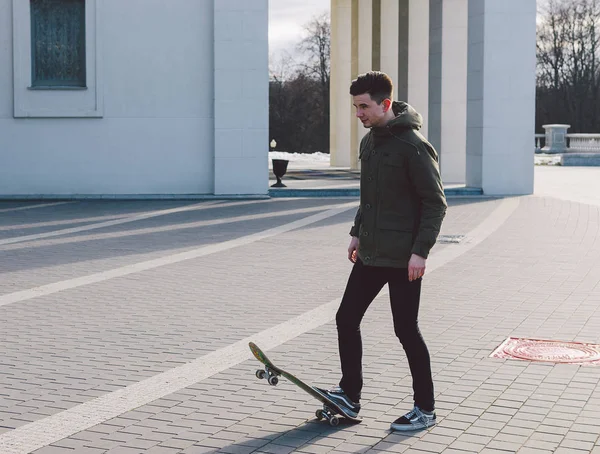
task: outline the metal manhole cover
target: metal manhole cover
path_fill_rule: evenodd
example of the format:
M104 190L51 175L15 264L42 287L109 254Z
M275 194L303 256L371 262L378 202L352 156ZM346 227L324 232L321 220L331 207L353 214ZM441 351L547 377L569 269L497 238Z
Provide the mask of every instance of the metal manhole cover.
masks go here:
M448 244L457 244L462 242L465 237L465 235L439 235L437 240L439 243Z
M567 342L559 341L508 337L489 357L502 358L509 358L532 361L575 364L582 365L596 365L600 366L600 345L575 342Z

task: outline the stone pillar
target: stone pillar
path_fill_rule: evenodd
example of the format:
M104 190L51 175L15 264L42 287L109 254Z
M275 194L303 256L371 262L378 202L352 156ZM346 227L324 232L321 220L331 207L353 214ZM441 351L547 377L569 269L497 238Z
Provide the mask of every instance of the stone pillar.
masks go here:
M407 96L405 100L415 108L424 117L424 123L421 133L426 137L428 136L429 126L428 115L429 117L429 81L427 75L429 72L429 2L422 0L399 0L408 4L408 55L407 66L408 70L407 77Z
M429 138L440 154L440 164L442 176L445 183L465 183L466 147L467 74L468 8L468 0L430 0L429 95Z
M567 153L567 147L566 134L571 125L557 124L552 124L550 125L543 125L545 132L545 146L541 150L541 152L549 154Z
M353 34L352 13L352 6L353 0L331 0L331 60L330 93L330 162L332 166L350 167L352 143L356 141L352 137L352 125L354 116L351 98L349 94L349 88L352 78L352 38Z
M352 78L356 76L373 70L373 37L374 31L373 22L374 18L373 11L373 3L380 0L354 0L354 18L357 22L357 34L353 38L357 44L356 61L356 72L353 71ZM354 140L351 151L351 169L359 169L358 153L361 140L368 131L356 117L354 107L353 112L354 117L353 124L353 132ZM349 82L347 85L347 93L349 86Z
M357 60L357 73L361 74L372 70L373 56L373 4L374 0L353 0L353 7L356 15L354 20L357 20L357 33L353 37L357 44L357 52L355 57ZM353 74L354 78L357 74Z
M429 4L421 0L382 0L381 19L381 70L386 73L392 78L395 87L394 98L401 101L407 101L422 115L425 121L421 131L426 137L428 130L428 79L425 75L429 73Z
M268 59L268 0L256 0L234 3L214 0L214 158L214 193L220 195L245 194L266 194L268 190L268 131L269 117L268 90L269 86Z
M395 38L397 53L397 78L393 79L395 86L395 91L394 96L396 100L408 102L409 92L409 74L411 69L409 66L409 58L412 44L410 34L410 0L397 0L397 13L393 19L398 23L398 32Z
M396 87L395 98L400 100L399 79L399 27L400 3L406 0L381 0L381 10L380 69L391 77Z
M536 0L469 0L467 148L466 185L481 188L488 195L529 194L533 193L534 160L532 156L531 143L535 130L536 17ZM506 31L510 23L510 32Z
M358 149L360 141L367 131L356 118L349 91L351 80L361 73L373 70L381 70L390 75L395 85L395 99L408 101L425 117L425 126L422 132L427 134L428 86L427 74L429 66L428 52L429 44L428 24L429 20L429 6L421 0L331 0L331 27L332 31L331 72L331 165L336 166L348 166L358 168Z
M330 165L359 168L358 151L360 141L367 131L356 117L349 89L352 80L362 73L379 68L381 60L381 22L382 0L331 0L332 51L331 60L331 147Z
M429 0L430 11L429 34L429 61L428 84L428 90L429 110L427 119L429 126L429 131L428 138L432 145L441 153L441 139L442 123L441 114L442 92L442 12L443 14L442 0Z

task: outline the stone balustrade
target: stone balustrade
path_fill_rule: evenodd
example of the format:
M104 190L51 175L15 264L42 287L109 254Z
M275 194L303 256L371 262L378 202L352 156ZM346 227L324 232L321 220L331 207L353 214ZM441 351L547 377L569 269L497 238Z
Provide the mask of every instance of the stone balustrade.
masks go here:
M575 133L571 134L567 133L571 125L558 124L544 125L545 134L535 134L535 154L559 155L561 164L568 166L600 166L600 134Z
M568 141L568 145L567 152L597 153L600 153L600 134L567 134Z

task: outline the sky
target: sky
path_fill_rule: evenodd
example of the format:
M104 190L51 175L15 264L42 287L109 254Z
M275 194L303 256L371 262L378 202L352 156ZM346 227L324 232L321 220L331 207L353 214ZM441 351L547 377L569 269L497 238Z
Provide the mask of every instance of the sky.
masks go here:
M269 0L269 38L270 54L275 57L279 55L285 50L293 54L295 45L302 37L303 26L311 20L314 16L318 16L330 10L330 0Z
M269 0L269 38L270 56L275 59L285 50L293 55L295 45L302 37L303 26L307 23L314 17L326 12L329 13L331 0ZM538 7L545 4L548 0L538 0Z

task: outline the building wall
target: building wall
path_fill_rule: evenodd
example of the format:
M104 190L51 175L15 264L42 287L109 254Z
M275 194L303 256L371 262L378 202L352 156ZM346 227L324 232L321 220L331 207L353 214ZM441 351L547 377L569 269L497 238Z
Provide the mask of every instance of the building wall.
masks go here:
M214 0L179 0L167 2L160 0L87 0L86 8L97 14L97 20L88 27L88 67L96 70L88 83L89 89L83 94L64 91L27 91L31 73L22 70L27 33L22 30L28 19L22 13L21 0L0 0L0 195L92 195L211 194L215 192L215 69ZM255 135L242 131L242 140L252 135L253 150L244 152L264 161L264 172L241 172L236 177L235 193L266 193L268 185L267 155L268 101L266 97L251 127L264 135L264 151ZM63 104L78 105L77 96L87 96L85 103L92 102L91 112L79 114L68 111L68 118L52 118ZM219 106L221 123L237 115L235 102ZM265 60L264 77L256 74L253 83L268 86L268 67ZM258 1L258 13L267 16L265 1ZM246 12L239 8L231 14L241 18ZM256 105L241 109L244 114L257 109ZM220 187L220 193L230 193L227 187ZM13 66L13 46L18 52ZM94 89L99 96L89 96Z
M214 194L266 194L268 190L268 134L269 114L268 5L268 0L215 0L214 23L215 91L214 95L215 115L215 175Z

